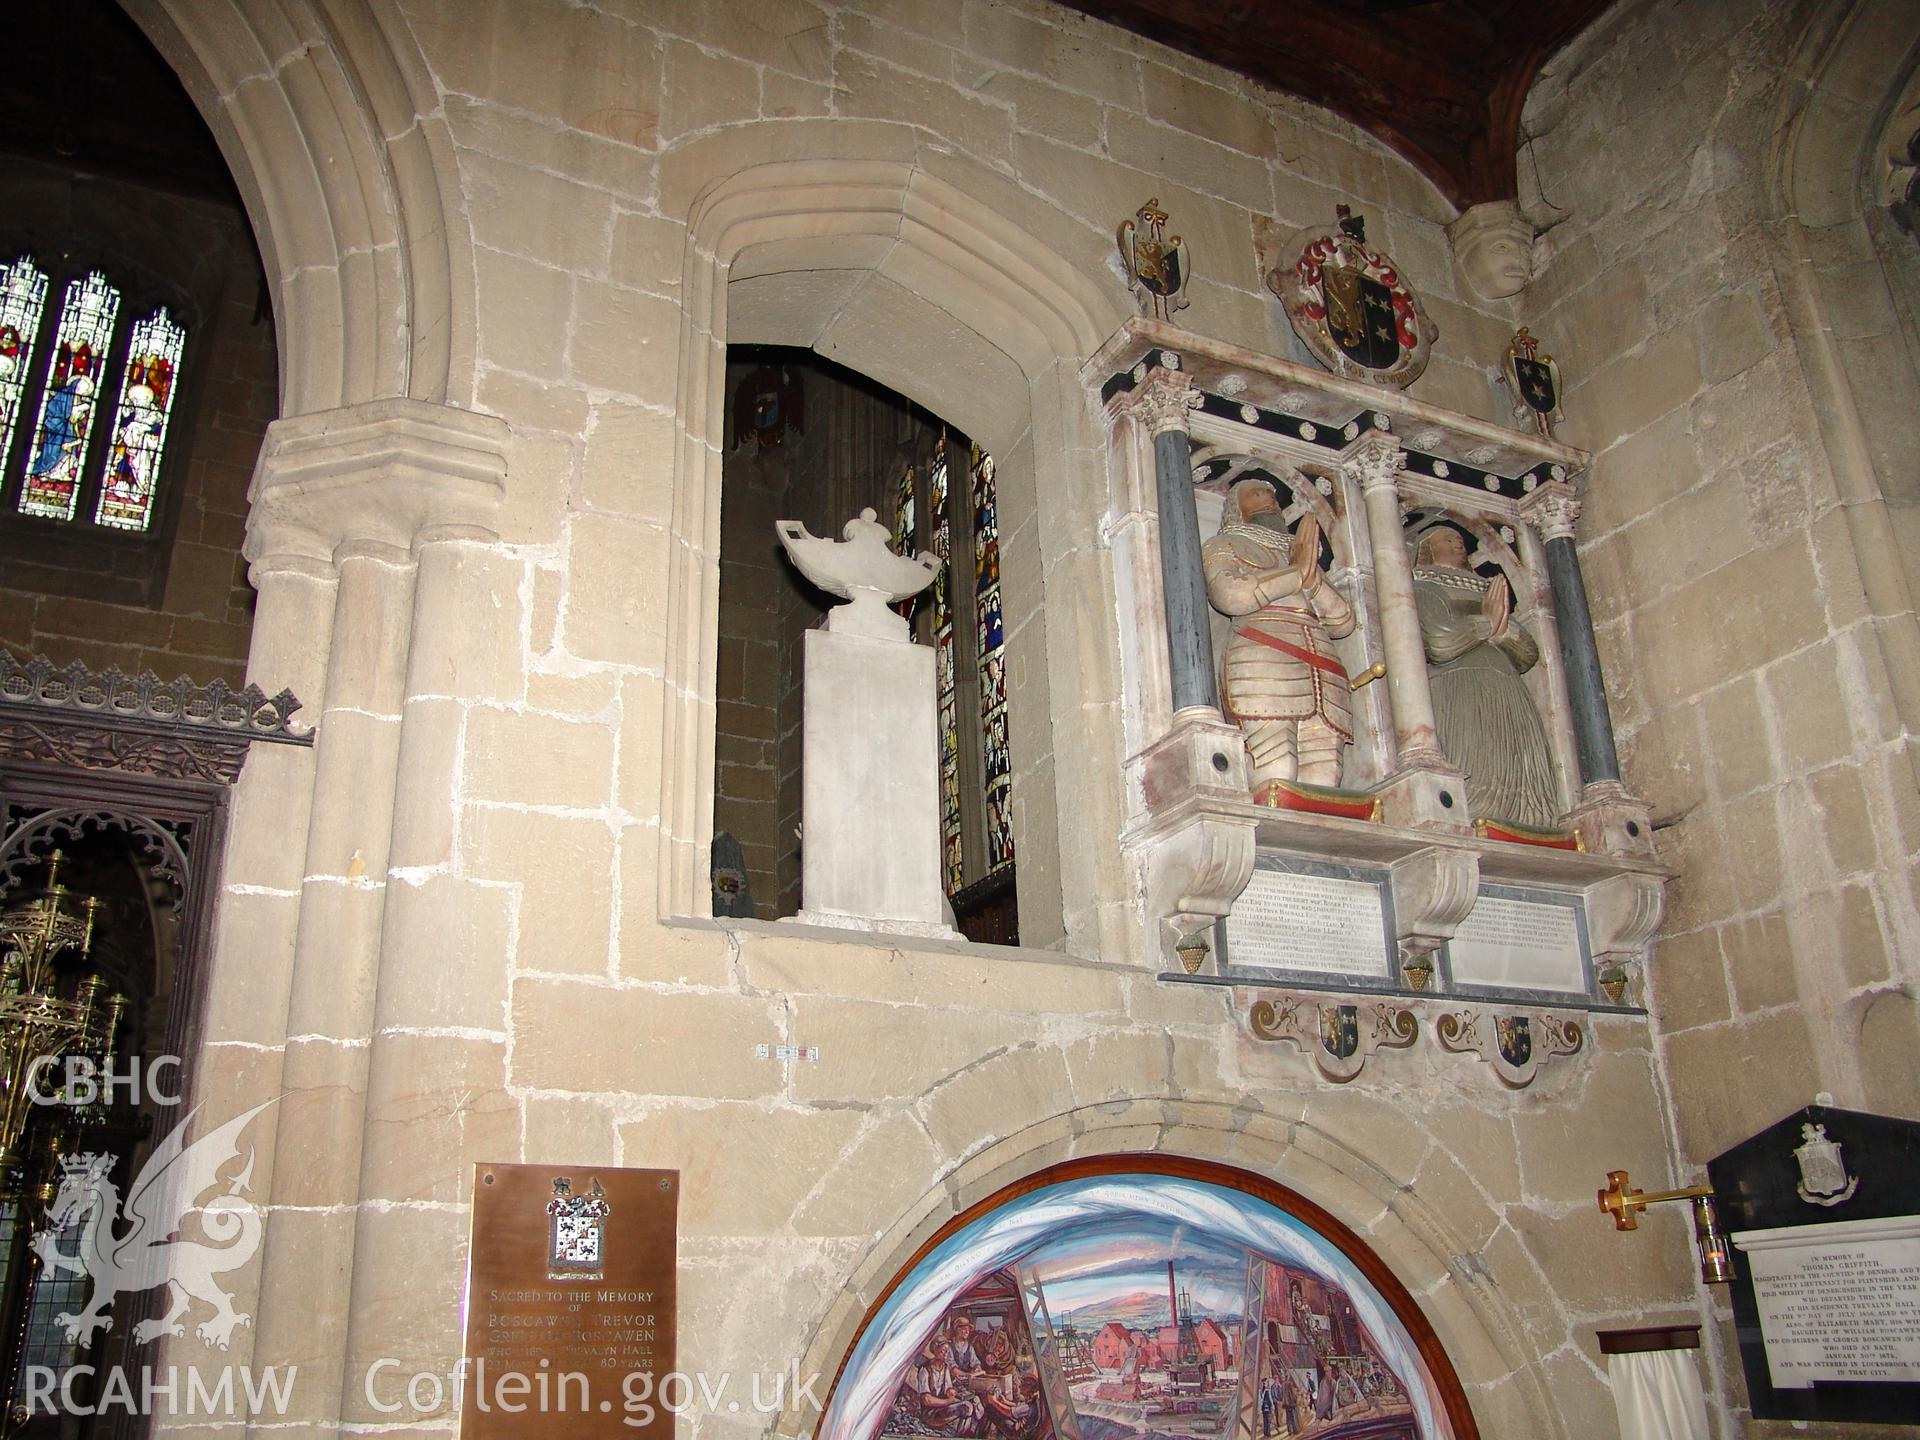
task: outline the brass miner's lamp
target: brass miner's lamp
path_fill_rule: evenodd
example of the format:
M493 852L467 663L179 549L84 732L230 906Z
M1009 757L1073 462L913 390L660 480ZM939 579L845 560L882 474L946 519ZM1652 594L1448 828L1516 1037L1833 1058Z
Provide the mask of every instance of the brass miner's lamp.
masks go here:
M1709 1284L1730 1283L1735 1276L1727 1235L1720 1227L1711 1187L1698 1186L1666 1191L1647 1192L1630 1188L1628 1171L1608 1171L1609 1187L1598 1192L1599 1208L1613 1216L1617 1232L1638 1229L1637 1214L1649 1205L1682 1199L1692 1201L1696 1239L1700 1251L1702 1280Z
M60 996L58 971L63 961L85 961L93 942L98 899L75 896L59 879L64 855L56 849L51 856L45 888L0 912L0 1194L18 1194L48 1187L57 1151L66 1147L91 1110L104 1114L105 1104L75 1105L62 1095L64 1056L88 1055L100 1069L108 1065L126 997L106 992L105 981L89 974L74 986L71 1000Z

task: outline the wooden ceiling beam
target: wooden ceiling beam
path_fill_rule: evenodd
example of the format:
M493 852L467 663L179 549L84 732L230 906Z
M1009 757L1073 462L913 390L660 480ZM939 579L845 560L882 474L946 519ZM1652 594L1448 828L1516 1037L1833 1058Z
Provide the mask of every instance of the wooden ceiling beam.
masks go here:
M1331 110L1373 134L1426 174L1456 207L1517 197L1516 153L1521 112L1534 79L1547 59L1602 13L1610 0L1534 0L1518 5L1492 0L1316 0L1213 0L1063 0L1069 7Z

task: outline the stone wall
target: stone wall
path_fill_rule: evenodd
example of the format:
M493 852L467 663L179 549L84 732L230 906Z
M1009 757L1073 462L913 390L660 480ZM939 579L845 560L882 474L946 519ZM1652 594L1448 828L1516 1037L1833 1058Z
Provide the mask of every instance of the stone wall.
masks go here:
M1608 1164L1653 1185L1671 1177L1650 1032L1631 1016L1596 1020L1584 1051L1520 1093L1427 1041L1340 1088L1292 1052L1251 1041L1222 990L1160 983L1118 847L1123 747L1113 579L1103 530L1117 492L1079 366L1132 305L1111 263L1113 226L1157 195L1196 262L1192 328L1267 352L1285 351L1286 324L1259 280L1255 224L1324 221L1348 201L1426 293L1442 342L1417 396L1493 417L1491 373L1516 317L1469 299L1448 258L1441 197L1380 145L1324 114L1041 3L402 3L331 11L328 29L253 36L242 12L184 5L143 16L216 120L261 225L289 352L285 411L260 462L246 548L260 595L249 673L326 699L315 751L254 756L239 788L198 1075L213 1116L285 1094L257 1123L269 1233L238 1300L258 1321L210 1364L301 1364L289 1431L390 1424L360 1383L376 1358L445 1375L456 1360L472 1166L479 1161L675 1166L683 1171L681 1369L834 1372L867 1305L932 1228L1005 1181L1067 1154L1156 1150L1229 1159L1293 1187L1359 1232L1420 1300L1490 1436L1613 1434L1592 1327L1681 1318L1699 1302L1681 1225L1611 1240L1591 1202ZM701 919L724 652L719 422L728 341L810 346L896 390L981 440L1000 464L1023 934L1047 948L990 949ZM811 1414L696 1416L699 1436L802 1435ZM818 1062L759 1060L757 1044L818 1045ZM411 1428L447 1434L445 1406Z
M246 513L246 489L266 427L278 412L276 343L271 314L264 313L264 282L244 217L235 207L14 159L0 191L6 256L93 256L121 283L157 285L192 304L183 390L168 440L156 539L150 546L67 540L42 526L14 522L0 530L0 643L15 652L138 672L150 668L169 681L179 674L238 683L248 648L253 598L239 554Z
M1678 871L1649 977L1677 1151L1693 1168L1826 1091L1842 1107L1920 1115L1914 1056L1920 922L1914 883L1920 816L1904 691L1913 684L1911 573L1900 561L1886 514L1911 485L1914 411L1867 434L1890 447L1861 467L1835 439L1835 416L1855 393L1824 349L1833 342L1867 348L1896 327L1884 280L1853 254L1834 309L1808 297L1804 223L1850 232L1790 188L1792 146L1813 147L1803 120L1836 86L1850 118L1866 111L1913 44L1910 9L1704 4L1626 6L1553 63L1528 103L1542 192L1570 216L1550 233L1553 257L1521 311L1567 378L1565 438L1596 452L1580 541L1629 784L1652 805L1664 856ZM1855 197L1850 230L1866 235L1853 185L1869 125L1851 122L1814 157L1822 185ZM1718 1388L1738 1418L1742 1385L1725 1306ZM1911 387L1913 363L1881 347L1880 390ZM1832 236L1816 247L1826 271L1843 251Z

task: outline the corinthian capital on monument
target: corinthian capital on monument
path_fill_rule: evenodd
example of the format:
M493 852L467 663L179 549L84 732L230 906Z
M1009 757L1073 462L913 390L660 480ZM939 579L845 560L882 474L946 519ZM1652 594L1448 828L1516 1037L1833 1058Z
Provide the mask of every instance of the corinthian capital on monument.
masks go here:
M1542 485L1526 498L1521 507L1522 515L1540 534L1544 540L1572 539L1575 525L1581 512L1582 503L1567 481L1554 480Z
M1343 471L1366 493L1385 487L1395 487L1406 462L1406 453L1391 436L1376 432L1361 442L1343 462Z
M1186 434L1189 412L1203 404L1203 397L1184 374L1157 368L1132 396L1134 412L1154 435L1176 431Z
M249 489L250 510L243 553L256 566L298 556L328 563L340 547L353 542L407 552L422 532L470 532L475 538L496 539L491 527L505 492L507 425L498 418L448 406L395 398L280 420L271 425Z

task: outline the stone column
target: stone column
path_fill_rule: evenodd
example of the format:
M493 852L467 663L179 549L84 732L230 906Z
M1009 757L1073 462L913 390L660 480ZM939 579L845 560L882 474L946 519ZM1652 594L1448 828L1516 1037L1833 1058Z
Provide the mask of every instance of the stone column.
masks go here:
M1537 491L1527 510L1527 517L1544 539L1548 574L1553 593L1582 786L1621 779L1603 678L1573 532L1582 504L1563 482L1555 482Z
M1378 432L1359 441L1343 462L1343 473L1362 493L1372 556L1395 750L1385 778L1377 787L1384 822L1394 826L1460 830L1470 828L1463 778L1442 752L1437 736L1422 635L1413 591L1412 568L1405 544L1402 504L1397 482L1406 458L1392 437Z
M1167 638L1173 713L1200 706L1218 713L1219 702L1193 484L1187 413L1202 400L1185 376L1162 369L1151 374L1136 405L1153 438L1163 597Z
M1558 813L1565 814L1579 801L1581 787L1567 686L1564 646L1560 639L1556 608L1552 603L1545 549L1534 527L1523 522L1516 527L1516 548L1525 569L1529 591L1529 607L1525 618L1541 650L1537 667L1548 702L1540 710L1555 770Z
M1438 742L1409 558L1406 550L1398 477L1405 464L1405 453L1389 439L1378 435L1362 443L1342 467L1361 489L1366 510L1380 613L1396 752L1394 768L1445 767L1446 761Z
M510 1156L519 1144L519 1105L507 1094L506 1029L511 920L509 887L454 872L454 825L461 739L470 703L518 705L524 696L519 563L501 552L495 532L472 524L443 524L419 530L412 549L416 567L384 914L371 1015L340 1405L345 1423L376 1425L387 1419L367 1401L363 1378L381 1358L400 1361L398 1374L414 1374L461 1347L455 1308L422 1304L412 1280L424 1255L456 1270L467 1223L463 1212L473 1155Z
M376 985L381 974L390 862L414 624L416 535L434 525L461 524L491 514L503 492L505 428L499 421L418 402L388 400L282 421L271 427L254 480L246 550L250 559L291 554L328 563L337 579L326 665L325 699L319 730L279 1080L284 1099L257 1123L274 1141L254 1352L255 1364L299 1364L301 1381L287 1415L274 1420L336 1429L348 1376L345 1365ZM479 447L462 437L468 430L486 437Z
M1127 839L1129 860L1139 877L1148 962L1157 967L1176 965L1176 945L1204 934L1245 888L1254 860L1256 822L1251 813L1246 751L1241 731L1220 714L1187 427L1189 413L1202 400L1186 375L1166 367L1172 352L1157 352L1155 369L1128 400L1135 420L1153 436L1154 496L1153 522L1160 559L1161 600L1168 650L1167 668L1172 709L1165 731L1151 739L1130 761L1129 785L1143 818ZM1142 629L1153 622L1142 614Z
M1648 856L1653 852L1650 814L1622 783L1600 664L1573 535L1581 504L1565 481L1553 481L1537 489L1523 505L1523 518L1544 537L1547 569L1553 594L1569 705L1580 771L1581 797L1568 818L1590 851Z

